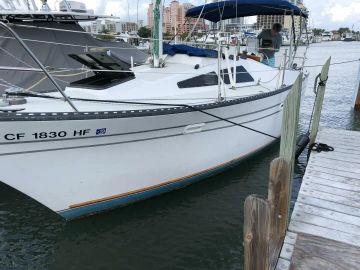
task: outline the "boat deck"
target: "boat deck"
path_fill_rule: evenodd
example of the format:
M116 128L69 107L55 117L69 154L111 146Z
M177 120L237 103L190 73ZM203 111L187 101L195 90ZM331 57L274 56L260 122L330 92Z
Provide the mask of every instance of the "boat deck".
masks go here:
M325 143L335 148L334 152L312 152L299 194L292 215L288 230L276 269L282 270L289 269L360 269L360 132L331 129L322 129L317 136L317 142Z
M203 82L198 77L217 71L217 59L200 57L192 57L185 55L167 56L167 65L161 69L155 69L147 65L136 66L133 70L135 77L116 84L92 85L71 85L66 88L65 94L72 99L75 106L81 112L95 112L145 110L168 108L174 107L178 104L197 105L210 104L218 102L219 90L218 82L214 83ZM245 68L238 73L251 76L244 79L238 78L234 89L230 84L222 83L220 89L221 95L228 101L270 93L280 88L281 73L278 69L272 68L252 60L239 59L236 65ZM59 91L46 94L57 99L50 98L28 97L26 104L8 106L0 108L4 110L18 110L25 113L42 113L73 112L72 108L63 100ZM284 78L284 85L289 86L295 81L298 71L286 71ZM177 83L192 80L186 87L181 88ZM103 100L119 101L118 103L112 102L96 102ZM227 63L223 59L222 67L227 67ZM200 66L195 70L194 66ZM75 99L87 99L81 101Z

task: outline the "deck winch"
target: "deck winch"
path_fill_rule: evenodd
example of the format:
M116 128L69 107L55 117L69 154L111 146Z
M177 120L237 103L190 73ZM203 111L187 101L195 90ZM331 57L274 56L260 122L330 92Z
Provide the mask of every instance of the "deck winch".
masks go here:
M22 105L27 103L27 101L24 97L16 96L15 93L19 91L10 90L6 90L6 92L2 95L2 99L0 101L0 107L6 107L14 105ZM10 91L13 95L9 96Z

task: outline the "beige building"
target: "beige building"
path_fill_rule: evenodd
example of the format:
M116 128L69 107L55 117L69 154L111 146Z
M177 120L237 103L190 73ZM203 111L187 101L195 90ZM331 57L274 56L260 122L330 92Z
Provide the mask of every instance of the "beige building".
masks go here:
M153 27L154 23L153 12L153 8L154 8L152 3L150 3L148 8L147 15L148 27L151 28Z
M173 0L168 7L164 7L163 14L163 32L171 34L179 33L177 34L187 33L192 30L196 22L196 19L190 18L186 19L185 17L186 11L194 6L190 3L186 3L180 4L178 0ZM153 13L153 4L150 4L148 10L147 14L148 20L148 27L152 28L154 24ZM209 28L201 21L195 26L195 31L201 31Z
M105 30L113 34L121 33L134 32L138 31L138 27L137 23L131 22L122 21L119 19L114 19L106 19L105 20L99 19L95 21L93 21L89 24L82 24L82 28L83 27L85 31L95 34L101 33Z
M286 31L290 32L292 29L292 21L291 16L279 15L261 15L263 16L258 16L257 19L256 28L260 30L261 29L271 29L274 23L279 23L283 25L284 31ZM299 16L294 16L294 25L296 34L299 35L300 33L301 28L302 28L304 32L305 26L307 22L306 19L302 18ZM308 12L306 8L303 4L302 0L290 0L288 1L294 4L295 4L300 8L304 10L304 12Z
M295 16L294 19L294 26L296 35L299 35L302 29L303 34L305 31L305 24L308 22L303 18L302 18L299 16ZM285 17L283 26L284 28L285 29L290 32L292 28L292 21L291 16L283 16ZM302 28L301 26L302 23Z
M288 16L276 15L261 15L257 17L256 29L271 29L274 23L279 23L283 25L284 25L285 21L285 17L289 17Z

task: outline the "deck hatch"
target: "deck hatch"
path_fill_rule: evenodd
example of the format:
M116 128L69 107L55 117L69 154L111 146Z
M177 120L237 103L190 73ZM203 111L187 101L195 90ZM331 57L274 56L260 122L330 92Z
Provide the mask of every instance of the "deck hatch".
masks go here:
M135 78L134 72L131 72L129 64L121 60L114 55L113 56L109 50L108 51L94 52L85 53L81 54L70 54L69 56L84 65L93 70L99 70L94 72L94 75L71 83L69 86L86 88L98 90L103 90L114 85L120 84ZM115 72L111 72L112 69ZM98 71L100 70L105 70L103 71Z

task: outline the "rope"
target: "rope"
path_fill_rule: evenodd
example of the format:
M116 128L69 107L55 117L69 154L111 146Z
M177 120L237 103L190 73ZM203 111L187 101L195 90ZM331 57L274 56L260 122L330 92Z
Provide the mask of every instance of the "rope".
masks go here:
M29 87L25 89L27 90L25 91L29 91L34 88L47 79L47 77L45 76L38 81Z
M65 43L48 41L29 39L23 39L24 41L42 43L55 45L59 45L72 47L89 48L104 48L108 49L127 50L137 50L137 48L135 47L127 47L127 48L111 46L102 47L96 46L86 45L82 45L69 43ZM204 44L201 42L190 42L188 41L184 44L198 46ZM142 38L143 40L154 41L158 41L158 39L152 38ZM12 37L4 36L0 35L0 38L7 39L15 39ZM168 40L164 39L163 38L163 42L167 42L169 43L174 40L172 39ZM220 44L221 47L230 46L227 44ZM211 44L207 44L210 46L210 45L215 46L219 46L215 43ZM270 50L272 48L265 48Z
M33 67L33 66L24 61L17 57L13 54L11 53L7 50L1 47L0 46L0 50L1 50L5 53L11 57L12 57L21 63L22 63L29 67Z
M162 74L167 75L165 74L174 75L196 75L213 76L213 74L205 74L190 72L163 72L158 70L144 71L121 70L94 69L78 68L77 68L70 68L66 69L61 70L63 71L74 71L95 72L100 72L121 73L125 73L146 74ZM34 68L11 67L5 66L0 66L0 70L10 70L36 72L42 72L41 70ZM247 74L253 72L253 73L264 72L274 72L277 70L250 70L245 72L241 71L235 73L238 74ZM55 69L59 69L61 68L57 68Z
M169 44L178 36L180 36L180 32L177 32L176 34L172 36L172 37L168 42L167 40L167 44ZM182 27L185 26L186 22L187 24L188 18L185 18L185 21L182 25Z
M56 28L44 27L31 25L15 24L11 24L17 27L31 28L40 29L54 31L68 32L72 33L76 33L83 34L92 35L92 33L84 31L80 31L74 30L64 29Z
M81 72L73 74L61 74L57 75L54 73L63 72L61 71L53 71L55 72L50 72L55 78L55 79L64 83L69 84L69 82L62 80L56 77L68 77L79 76L83 74L87 73L87 71L85 72ZM42 78L29 87L25 89L25 91L29 91L37 86L47 79L46 75L45 77Z
M0 86L9 87L10 85L0 83Z
M207 0L205 0L205 2L199 15L193 27L187 36L185 40L185 42L190 38L194 31L199 21L204 10L205 6L207 2Z
M317 83L321 75L322 74L318 74L315 79L313 91L315 93L315 97L313 105L312 112L310 118L307 134L310 135L310 131L313 118L313 117L315 110L315 104L318 91L317 90L318 86L317 88Z
M360 59L355 59L357 60L353 60L338 62L333 63L329 64L332 66L335 65L347 64L348 63L359 62L360 60ZM310 68L319 67L323 67L323 64L319 64L321 65L315 65L305 66L303 67Z
M6 84L11 87L17 88L19 87L15 85L1 78L0 77L0 81L2 81Z
M334 151L334 147L330 146L326 144L320 143L314 143L310 145L310 149L311 151L315 151L319 153L324 151L325 152L330 152Z
M281 72L281 70L279 70L279 71L271 80L265 81L260 81L260 83L266 83L264 84L269 83L271 82L279 76Z
M68 97L70 100L77 101L91 102L106 103L122 104L137 105L161 106L172 107L184 107L204 114L225 122L227 122L233 125L238 126L243 128L263 135L269 137L273 139L278 139L278 137L272 135L240 124L213 114L191 105L185 104L171 104L161 103L139 102L128 101L114 100L104 100L92 99L78 98L74 98ZM45 98L54 99L62 99L60 98L50 96L31 93L9 93L7 94L12 95L30 97Z
M68 43L55 42L38 40L30 39L23 39L24 41L42 43L56 45L68 46L70 47L89 48L105 48L109 49L128 50L137 50L136 47L130 47L126 48L111 46L102 47L98 46L84 45L80 45L76 44ZM8 39L12 39L15 40L15 38L11 37L4 36L0 36L0 38Z
M316 101L318 93L318 88L321 86L326 86L326 82L328 81L328 76L325 80L321 80L321 73L319 73L316 77L315 79L313 91L315 93L315 97L309 123L308 130L306 134L306 135L309 139L310 133L310 131L313 119L313 116L315 112ZM310 145L309 146L309 150L307 156L307 160L309 160L311 151L315 151L319 152L324 151L332 151L335 149L333 148L323 144L318 144L314 143Z

